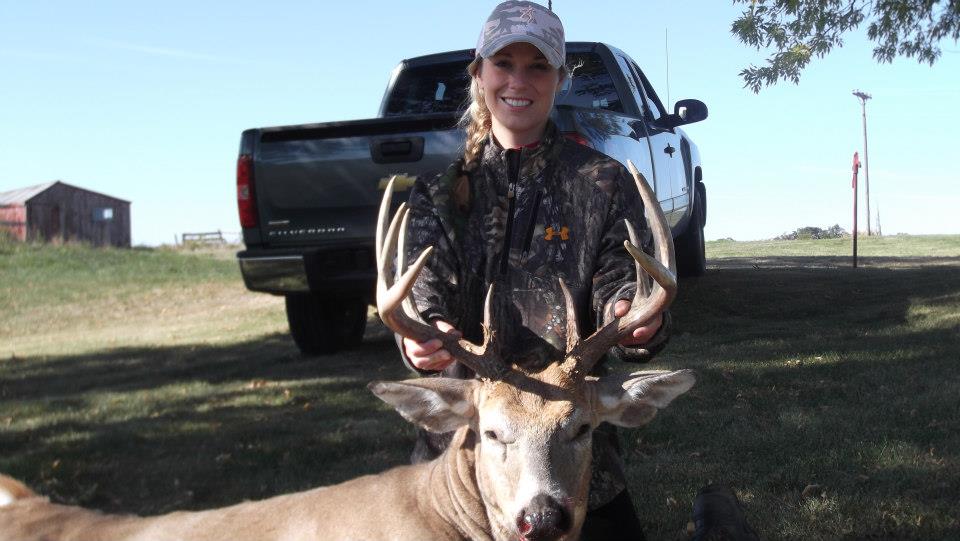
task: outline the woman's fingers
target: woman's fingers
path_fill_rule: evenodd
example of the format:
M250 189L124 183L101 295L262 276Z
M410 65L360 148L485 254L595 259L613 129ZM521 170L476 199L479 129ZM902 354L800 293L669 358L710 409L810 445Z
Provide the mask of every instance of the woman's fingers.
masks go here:
M663 317L661 313L634 330L631 337L629 337L620 342L620 345L627 346L640 346L646 344L657 332L662 325ZM617 317L621 317L626 314L632 303L626 300L619 300L615 305L613 314Z
M418 342L404 337L403 342L405 351L412 364L419 369L426 370L442 370L451 364L453 359L448 350L442 348L443 344L440 340L435 338L424 342ZM459 338L462 334L446 321L438 320L433 323L438 329L444 332L450 332Z

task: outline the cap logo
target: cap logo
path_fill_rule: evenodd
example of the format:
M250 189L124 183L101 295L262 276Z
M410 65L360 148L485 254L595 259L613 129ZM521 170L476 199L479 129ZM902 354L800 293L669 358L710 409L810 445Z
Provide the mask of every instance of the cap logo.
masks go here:
M520 9L520 18L524 23L530 24L535 22L534 17L534 8L530 7L525 7Z

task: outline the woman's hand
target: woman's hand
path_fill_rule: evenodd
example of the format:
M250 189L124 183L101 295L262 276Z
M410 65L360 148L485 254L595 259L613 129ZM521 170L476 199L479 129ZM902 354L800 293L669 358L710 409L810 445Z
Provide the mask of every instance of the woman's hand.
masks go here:
M619 345L630 347L644 346L656 333L662 325L663 319L662 313L658 313L655 317L645 323L633 331L632 336L625 338ZM617 317L621 317L627 313L631 305L631 301L625 300L618 300L615 305L613 314Z
M441 371L452 363L454 359L446 349L442 349L442 342L436 338L423 342L417 342L408 338L403 338L404 353L415 367L422 370ZM432 323L440 330L444 332L452 331L458 337L463 335L454 326L443 320L437 320Z

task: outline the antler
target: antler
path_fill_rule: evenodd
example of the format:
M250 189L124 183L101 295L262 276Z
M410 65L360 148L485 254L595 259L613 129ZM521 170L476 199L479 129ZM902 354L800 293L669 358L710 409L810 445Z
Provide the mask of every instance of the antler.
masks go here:
M414 304L409 298L412 287L433 250L432 246L425 249L409 269L405 269L404 252L402 232L406 231L409 214L406 204L401 205L387 228L386 224L392 201L394 177L388 182L379 210L376 243L376 254L378 269L377 292L377 305L380 316L386 326L401 336L422 342L435 338L439 339L452 356L482 377L492 379L501 379L510 369L498 358L495 347L490 347L494 336L491 320L491 302L493 285L488 290L484 305L484 340L482 345L477 345L423 322L415 312ZM396 281L390 269L399 249L401 256L397 258Z
M564 366L586 375L606 351L626 338L636 329L669 306L675 297L677 289L674 249L672 237L662 210L653 191L641 173L628 160L628 167L634 179L643 201L649 225L653 235L655 259L641 251L635 231L629 221L625 220L630 240L623 244L635 261L637 274L637 289L629 310L624 316L612 320L586 339L569 348ZM654 279L652 291L647 289L641 269ZM568 309L568 329L573 328L569 322L577 316ZM569 294L564 287L564 293L570 306ZM572 343L568 336L568 344Z

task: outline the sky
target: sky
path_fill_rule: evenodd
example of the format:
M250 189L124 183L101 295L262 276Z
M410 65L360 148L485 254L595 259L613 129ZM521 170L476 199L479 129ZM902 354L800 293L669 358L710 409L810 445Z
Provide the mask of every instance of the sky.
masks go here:
M236 237L240 229L235 202L235 170L240 133L248 128L375 117L392 69L404 58L475 46L480 29L496 0L434 0L325 2L45 1L0 0L0 191L57 180L132 201L133 244L171 244L181 233L221 230ZM941 59L932 67L909 58L877 65L864 28L847 36L844 46L809 65L797 86L786 81L755 94L744 87L738 71L770 55L744 46L728 30L744 6L725 1L556 0L552 6L564 22L568 41L604 41L625 51L638 62L664 101L696 97L709 105L709 119L683 128L699 147L708 194L707 239L764 240L806 226L852 228L851 159L863 146L861 105L851 93L856 88L873 94L867 105L871 209L884 234L960 233L960 175L953 161L960 117L960 44L946 40ZM866 229L865 206L861 200L860 229Z

